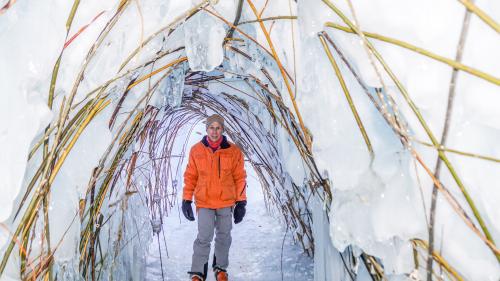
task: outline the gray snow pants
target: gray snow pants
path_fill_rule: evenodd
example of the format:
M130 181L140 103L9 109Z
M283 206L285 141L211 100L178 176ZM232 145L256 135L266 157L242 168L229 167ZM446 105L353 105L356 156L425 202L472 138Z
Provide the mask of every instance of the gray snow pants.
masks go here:
M214 209L200 208L198 211L198 233L197 238L194 242L193 249L191 272L198 272L203 273L204 269L204 265L208 262L210 253L211 245L214 235L214 228L216 233L215 240L215 253L216 261L215 265L223 269L227 269L229 263L228 256L232 240L231 236L232 222L232 207L225 207L227 208Z

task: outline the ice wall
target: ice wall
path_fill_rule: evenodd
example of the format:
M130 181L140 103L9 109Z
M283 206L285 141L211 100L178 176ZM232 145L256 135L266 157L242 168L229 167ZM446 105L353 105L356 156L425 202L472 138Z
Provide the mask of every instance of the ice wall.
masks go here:
M381 84L358 37L323 25L325 21L347 25L321 1L298 1L298 21L301 34L301 46L298 99L308 127L314 134L314 153L319 165L330 173L335 191L331 212L331 237L334 244L341 251L348 245L355 245L368 253L381 258L387 273L394 274L410 273L414 268L409 240L416 237L428 241L427 229L432 185L430 178L404 147L371 103L351 72L331 48L353 98L372 143L375 157L372 161L334 72L317 37L317 32L325 30L338 46L364 83L372 90ZM405 41L451 59L455 58L465 8L457 1L426 1L415 3L380 1L353 1L354 9L361 29ZM460 71L458 76L456 97L452 116L448 147L498 158L498 147L489 142L500 138L498 128L489 121L498 119L490 108L491 103L496 104L500 90L498 86ZM396 46L369 38L408 91L435 135L439 139L442 133L452 67ZM466 280L498 280L500 273L497 260L490 250L465 224L441 194L438 200L435 247ZM489 206L500 198L498 190L493 183L497 181L500 169L497 163L449 153L449 157L468 189L486 221L495 241L499 240L498 212ZM498 53L490 50L500 47L500 36L473 14L464 50L463 63L477 68L497 76L500 72ZM391 80L383 73L383 79L389 92L393 96L404 119L408 122L409 134L414 140L430 142L418 121ZM434 169L437 156L435 151L413 141L414 147L428 167ZM463 205L467 206L463 196L445 167L441 173L441 181ZM500 6L490 1L481 1L476 3L494 18L499 19ZM354 23L354 18L347 1L331 1ZM424 279L425 275L421 270L418 278ZM465 207L469 216L473 217L469 208Z
M2 258L25 207L15 221L13 216L31 178L40 164L41 158L40 150L28 161L28 154L33 146L41 140L45 127L57 119L63 98L67 97L75 82L75 77L85 63L85 57L106 23L117 9L117 3L96 1L81 2L67 37L65 27L73 1L56 1L51 4L27 1L14 5L0 16L0 62L1 86L0 104L5 108L1 111L0 142L6 153L1 154L2 195L0 243ZM117 104L119 97L113 95L113 91L122 93L128 81L120 81L108 89L113 102L93 119L81 134L52 184L48 209L51 249L57 248L54 254L54 273L62 280L76 280L80 274L79 269L80 218L79 211L80 200L84 199L93 170L117 133L108 127L113 105ZM141 12L149 15L142 23L136 6L125 11L125 17L137 17L134 22L121 21L106 42L107 48L100 49L88 66L75 97L75 105L83 100L90 91L105 81L114 77L125 54L141 40L141 34L148 33L162 23L161 17L167 12L168 5L159 2L141 5ZM148 225L140 227L144 241L123 246L115 266L108 265L108 273L113 271L137 278L141 272L134 264L141 267L140 259L146 244ZM47 104L52 68L64 48L55 94L54 105L51 111ZM0 280L19 280L19 249L15 247L5 271ZM126 221L131 224L144 219L149 224L148 215L140 212L144 206L137 200L130 200ZM45 237L41 234L44 226L39 220L33 231L32 258L40 254L40 244L45 243ZM133 92L122 106L124 110L132 110L140 93ZM137 235L129 231L124 237L130 241ZM111 236L109 243L114 244L117 236ZM126 267L132 272L119 271ZM131 30L127 29L128 25L136 26ZM108 216L111 211L103 210ZM126 191L117 189L119 194Z

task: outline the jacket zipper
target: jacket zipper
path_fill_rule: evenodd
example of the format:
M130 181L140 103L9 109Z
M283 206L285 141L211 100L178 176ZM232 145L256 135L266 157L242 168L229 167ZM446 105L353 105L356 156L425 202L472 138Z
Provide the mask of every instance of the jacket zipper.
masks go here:
M218 170L219 180L220 178L220 171L221 167L220 169L221 164L220 159L220 154L218 157Z

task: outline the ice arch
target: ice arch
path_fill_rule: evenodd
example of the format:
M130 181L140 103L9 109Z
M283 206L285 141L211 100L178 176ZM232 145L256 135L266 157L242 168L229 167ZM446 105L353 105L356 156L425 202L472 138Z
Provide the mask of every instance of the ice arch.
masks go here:
M9 1L0 11L2 33L13 37L2 41L2 59L9 67L0 70L11 81L3 83L9 115L17 118L1 125L0 140L8 145L7 153L20 160L4 168L5 192L2 210L3 278L19 278L19 268L24 278L54 274L65 280L81 274L90 279L112 274L117 278L135 278L140 272L141 249L136 242L141 233L125 230L132 224L150 225L137 190L132 188L137 162L158 165L150 170L156 182L143 181L143 185L177 186L161 168L169 164L140 158L142 147L151 155L168 155L169 150L155 150L176 135L157 129L187 117L200 118L211 109L232 108L226 115L232 121L233 135L243 146L265 140L272 145L260 148L245 147L248 156L262 172L261 180L273 183L267 199L280 207L287 223L295 226L306 251L315 249L317 279L339 280L354 279L360 262L368 267L374 280L393 274L402 278L424 276L429 260L438 263L446 279L498 280L498 213L494 206L499 193L490 186L498 174L497 125L494 104L470 98L476 88L494 101L498 91L497 52L488 52L498 41L495 4L478 7L468 1L439 4L429 13L424 4L413 9L408 17L375 17L373 11L379 9L380 1L367 2L357 8L362 20L358 23L350 3L269 1L232 1L189 3L154 1L143 3L123 0L118 3L96 1L56 3L52 6L26 1ZM454 123L451 145L480 152L474 153L445 147L434 135L442 131L445 94L453 68L465 75L461 82L458 119ZM433 183L441 193L436 225L444 232L435 236L443 251L427 259L426 213L420 207L428 203ZM463 60L454 59L456 40L442 37L444 31L458 36L464 5L474 14L471 28L476 39L466 45L476 52ZM420 48L375 33L362 33L358 26L376 29L426 47ZM428 168L441 160L448 166L441 179ZM403 4L390 6L399 15L407 14ZM163 202L155 208L162 209L166 203L152 194L148 202ZM348 93L353 95L346 102L334 93ZM293 219L298 214L312 214L306 220ZM469 183L482 187L467 193ZM29 36L23 36L27 26L34 26ZM47 22L50 11L61 11ZM393 73L381 56L397 69ZM333 246L347 252L341 257ZM15 50L25 56L8 56ZM377 74L371 66L382 64ZM478 141L470 135L488 136ZM415 27L415 18L422 28Z
M152 232L158 231L161 218L171 207L172 194L178 187L179 167L171 167L169 158L175 157L176 132L214 111L223 115L227 119L228 134L241 146L257 172L264 187L268 206L282 212L284 222L289 225L307 253L312 255L314 251L312 220L313 201L329 202L331 195L327 178L321 175L306 144L305 135L294 114L286 104L282 95L284 84L273 58L250 35L226 48L220 48L228 27L200 8L207 8L207 1L182 16L193 17L181 26L181 17L167 28L146 39L142 47L132 51L121 65L109 57L118 49L113 32L121 29L119 18L126 16L130 3L123 1L86 54L81 68L54 70L53 85L67 83L59 77L75 71L76 78L65 100L60 92L51 92L51 107L64 105L59 114L67 123L54 123L46 133L50 137L46 145L42 139L34 143L28 157L34 166L8 220L18 228L15 234L35 243L20 245L6 242L4 260L4 278L41 278L45 276L67 280L81 276L87 279L139 279L144 263L144 243ZM63 63L63 55L77 37L67 39L60 59ZM105 65L118 70L118 75L111 75L112 69L95 70ZM316 208L325 217L329 206ZM49 159L56 162L51 168L42 164ZM209 32L222 33L222 38L214 38ZM294 83L287 72L287 83ZM256 32L251 25L247 32ZM196 70L214 70L208 73ZM223 49L226 57L222 62Z

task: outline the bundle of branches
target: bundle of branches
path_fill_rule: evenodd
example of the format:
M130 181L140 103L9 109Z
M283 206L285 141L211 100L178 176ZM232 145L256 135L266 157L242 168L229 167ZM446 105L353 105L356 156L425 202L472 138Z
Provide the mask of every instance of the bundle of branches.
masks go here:
M117 265L131 263L123 258L122 253L131 243L144 238L147 231L154 232L159 242L163 218L174 204L182 160L185 154L186 138L182 151L172 151L180 129L187 126L191 130L196 123L212 112L219 112L227 121L227 133L241 148L260 178L269 210L279 212L284 222L308 254L314 254L310 200L315 195L328 207L333 199L329 179L318 170L311 149L312 137L305 127L295 100L295 80L283 66L277 54L269 33L252 1L247 1L270 47L264 47L253 37L246 33L238 22L231 23L219 15L204 1L142 41L121 64L116 75L95 89L87 93L85 98L74 101L89 64L104 44L108 35L131 1L123 0L90 49L68 95L58 101L54 98L58 73L64 51L76 37L68 37L53 70L48 102L50 108L59 106L59 116L46 130L44 136L34 145L30 158L37 154L41 155L38 167L28 183L24 196L16 212L16 229L0 265L0 272L4 269L16 244L20 252L22 279L51 278L54 254L59 245L51 245L48 206L52 185L66 158L89 123L110 106L114 106L108 125L113 134L113 139L91 174L84 198L80 202L80 209L72 221L82 223L78 251L80 272L87 280L99 279L107 273L115 279L122 279L122 275L113 275ZM230 29L225 42L226 57L225 64L214 75L192 72L187 72L182 107L152 105L152 98L158 91L162 82L177 68L182 68L187 58L183 56L184 46L163 46L139 65L131 66L131 62L151 41L161 38L166 42L182 23L200 11L208 13L226 23ZM283 166L283 147L276 135L284 133L291 142L295 153L299 154L306 173L302 183L294 182ZM227 66L228 61L238 57L255 64L255 54L267 60L261 67L259 77L235 71ZM383 270L375 258L363 254L363 260L372 271L372 276L378 280L383 278ZM254 99L268 115L258 115L245 99ZM80 2L75 1L67 22L67 35ZM209 83L220 84L228 90L215 93L207 91ZM396 119L389 119L398 133L404 129L403 123ZM35 237L43 243L36 252L32 251ZM140 87L139 97L131 98L130 93ZM345 263L347 271L353 271L354 262ZM274 77L267 67L280 70ZM346 256L350 260L354 255L348 250ZM227 92L237 90L241 94L235 95ZM145 214L136 206L145 206ZM369 140L365 132L364 135L369 149ZM131 105L124 106L127 100L132 100ZM138 241L143 246L148 242ZM224 78L229 75L237 78Z

